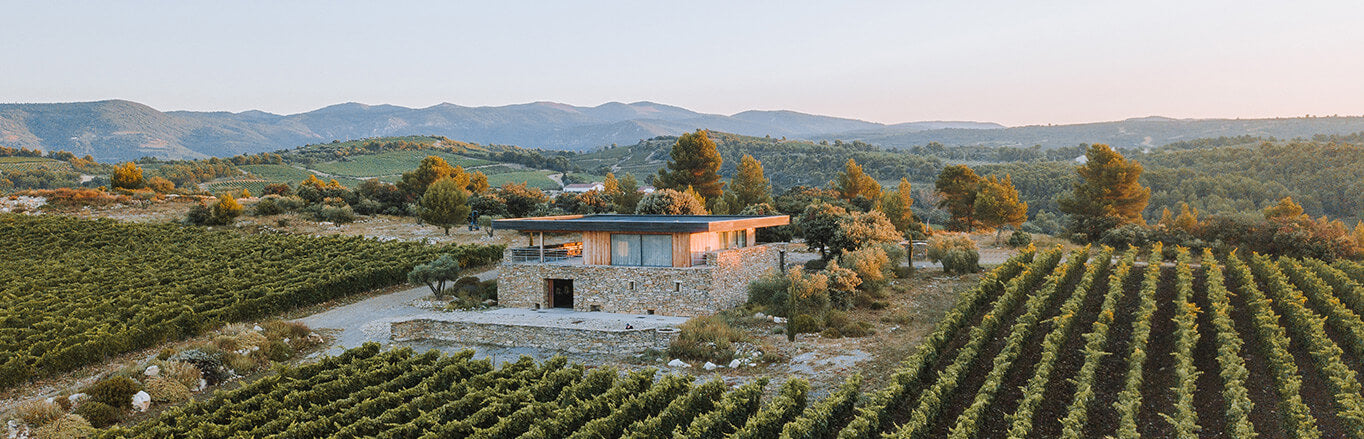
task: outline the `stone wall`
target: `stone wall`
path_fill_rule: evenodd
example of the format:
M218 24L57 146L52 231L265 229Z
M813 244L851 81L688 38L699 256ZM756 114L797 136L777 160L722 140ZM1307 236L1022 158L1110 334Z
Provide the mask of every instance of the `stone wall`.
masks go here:
M666 350L677 332L661 332L655 329L617 330L606 330L507 325L501 324L417 319L391 323L391 336L394 341L408 341L428 339L443 340L468 344L488 344L513 347L525 347L581 353L619 354L629 352L641 352L648 349Z
M547 307L545 279L573 279L575 310L641 314L653 313L674 316L692 316L708 314L740 305L747 300L746 288L749 282L776 267L778 245L762 245L751 247L706 253L706 265L686 268L589 265L578 263L512 263L505 260L499 268L498 292L500 306L526 308Z

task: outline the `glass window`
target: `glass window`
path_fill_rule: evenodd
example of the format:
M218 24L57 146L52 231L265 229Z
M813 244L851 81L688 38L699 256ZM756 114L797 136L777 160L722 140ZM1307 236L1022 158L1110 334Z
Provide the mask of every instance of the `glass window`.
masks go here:
M611 265L641 265L641 253L639 235L623 234L611 234L611 241L612 252L611 257Z
M628 266L672 266L672 236L655 234L611 234L611 265Z
M734 246L732 247L738 248L747 247L747 237L746 230L739 230L734 232L733 231L734 239Z
M651 235L641 235L643 252L642 259L642 265L649 266L672 266L672 235Z

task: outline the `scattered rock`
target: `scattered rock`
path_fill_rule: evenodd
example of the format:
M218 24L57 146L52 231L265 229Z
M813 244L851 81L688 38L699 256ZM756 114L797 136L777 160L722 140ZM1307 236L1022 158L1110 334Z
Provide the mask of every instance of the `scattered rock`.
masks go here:
M692 366L684 362L679 359L673 359L666 364L670 367L679 368L688 368Z
M766 319L767 317L764 313L760 312L756 312L753 317L760 319Z
M257 325L255 325L254 327L253 325L253 330L257 332L261 332L264 330L261 326Z
M738 359L734 359L729 363L728 367L731 368L736 368L740 367L741 363L742 362Z
M718 366L717 365L713 363L708 361L703 365L703 369L709 371L715 370Z
M151 401L150 395L144 391L140 391L132 397L132 407L140 412L145 412L149 408Z
M156 365L152 365L147 367L143 374L148 377L154 377L158 376L160 371L160 367Z
M782 324L786 322L786 319L781 317L773 316L772 315L772 319L774 323Z
M193 390L197 392L201 391L207 388L208 387L208 383L206 379L201 378L199 382L199 385Z
M73 409L80 405L80 403L87 399L88 399L88 395L84 393L76 393L68 396L68 402L70 403L70 407Z

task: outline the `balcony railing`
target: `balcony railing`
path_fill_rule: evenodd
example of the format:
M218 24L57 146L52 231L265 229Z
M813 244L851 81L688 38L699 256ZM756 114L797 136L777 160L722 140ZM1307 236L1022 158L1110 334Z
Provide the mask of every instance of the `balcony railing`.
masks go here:
M511 262L552 262L582 257L583 245L581 242L570 243L541 247L522 247L510 249Z

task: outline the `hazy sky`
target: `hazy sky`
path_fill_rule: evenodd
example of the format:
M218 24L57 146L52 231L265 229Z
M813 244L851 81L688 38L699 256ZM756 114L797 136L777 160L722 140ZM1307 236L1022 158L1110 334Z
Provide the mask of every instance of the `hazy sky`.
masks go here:
M551 1L405 2L276 1L264 2L83 2L2 0L0 10L0 102L55 102L123 98L165 110L259 110L289 114L347 101L423 107L445 102L467 105L499 105L547 100L582 105L647 100L727 115L749 109L783 109L885 122L928 120L982 120L1014 125L1100 121L1152 115L1179 117L1253 117L1364 114L1364 2L1142 1L1005 2L969 1L831 2L640 1L604 2Z

